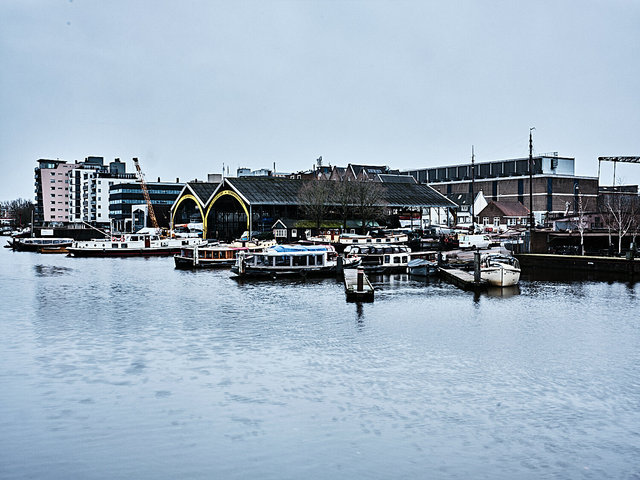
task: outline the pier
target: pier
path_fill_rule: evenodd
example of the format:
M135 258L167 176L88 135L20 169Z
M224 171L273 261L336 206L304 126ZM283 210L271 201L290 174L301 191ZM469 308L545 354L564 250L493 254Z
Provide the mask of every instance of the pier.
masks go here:
M370 302L374 300L374 289L363 269L360 268L356 269L344 269L344 283L346 296L348 301L365 301Z
M464 290L478 291L482 291L487 289L489 285L486 281L481 279L476 281L474 274L475 273L453 268L438 267L439 276L448 282Z

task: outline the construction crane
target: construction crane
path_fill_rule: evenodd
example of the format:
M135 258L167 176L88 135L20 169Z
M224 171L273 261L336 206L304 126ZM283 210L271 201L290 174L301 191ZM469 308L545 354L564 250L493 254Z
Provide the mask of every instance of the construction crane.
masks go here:
M132 158L137 172L138 179L141 185L141 187L148 209L148 214L155 229L159 231L159 226L155 214L146 183L144 179L144 175L141 169L137 158Z

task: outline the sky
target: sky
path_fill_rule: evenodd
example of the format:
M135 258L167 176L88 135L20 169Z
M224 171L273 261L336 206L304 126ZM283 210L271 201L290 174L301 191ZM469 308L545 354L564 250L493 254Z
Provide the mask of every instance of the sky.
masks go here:
M479 162L528 156L529 129L533 127L534 154L553 152L575 158L577 175L598 176L598 156L640 155L640 0L576 0L318 1L108 0L1 0L0 13L0 200L34 197L33 170L39 157L74 161L90 156L124 159L133 172L132 157L138 157L148 179L176 180L206 179L207 173L221 173L224 167L273 168L282 173L309 169L320 155L325 164L344 166L349 163L383 165L402 170L470 162L472 144ZM640 165L617 165L617 182L640 183ZM601 184L612 184L612 164L602 163Z

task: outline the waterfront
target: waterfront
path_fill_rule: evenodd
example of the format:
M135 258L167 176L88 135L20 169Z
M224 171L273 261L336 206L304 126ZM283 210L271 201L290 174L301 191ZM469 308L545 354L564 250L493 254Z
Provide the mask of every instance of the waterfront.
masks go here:
M640 473L640 320L640 285L623 283L521 281L519 292L503 296L495 291L475 296L438 281L417 281L400 274L373 279L377 288L375 303L360 305L345 302L342 284L336 280L232 281L228 271L178 271L170 258L89 259L2 251L0 281L3 296L0 389L0 478L257 478L633 478Z

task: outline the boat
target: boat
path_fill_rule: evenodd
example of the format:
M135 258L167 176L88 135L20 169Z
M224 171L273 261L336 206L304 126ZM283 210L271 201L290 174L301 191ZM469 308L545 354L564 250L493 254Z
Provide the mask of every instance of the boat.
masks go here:
M38 252L45 248L65 248L71 246L74 240L72 238L32 237L27 237L23 238L19 237L13 237L12 241L7 246L17 251L27 251Z
M269 248L263 252L247 254L241 252L238 256L235 264L230 271L239 277L272 277L301 275L306 276L313 275L317 276L337 274L341 263L343 268L356 267L360 262L359 258L355 256L348 258L339 257L334 247L330 245L278 245Z
M189 246L206 245L206 241L198 238L163 238L154 234L127 234L113 235L107 238L84 241L75 241L71 246L67 247L70 256L79 257L116 257L139 256L168 256L178 254L182 248Z
M410 255L410 259L407 265L407 273L416 276L432 276L438 272L438 251L424 251L422 252L412 252Z
M386 233L388 234L375 235L341 234L338 239L339 244L345 247L349 245L389 245L406 244L409 240L409 236L405 233Z
M407 265L407 271L410 275L426 277L431 276L437 273L438 269L437 261L430 260L422 258L417 258L409 261Z
M361 264L365 271L372 273L405 273L410 259L410 248L405 245L370 245L362 244L360 245L350 245L345 248L344 253L346 258L357 257L361 258Z
M267 248L274 245L273 241L268 243L252 242L235 242L229 244L221 243L187 246L181 248L179 253L174 256L175 267L179 269L214 268L219 268L230 267L235 264L237 257L240 252L247 254L261 252Z
M500 287L507 287L517 285L519 281L521 271L519 263L515 257L498 254L490 254L481 256L480 265L480 271L481 279L486 281L490 285Z

